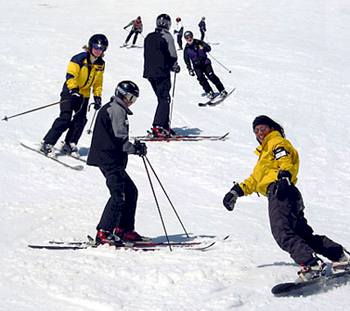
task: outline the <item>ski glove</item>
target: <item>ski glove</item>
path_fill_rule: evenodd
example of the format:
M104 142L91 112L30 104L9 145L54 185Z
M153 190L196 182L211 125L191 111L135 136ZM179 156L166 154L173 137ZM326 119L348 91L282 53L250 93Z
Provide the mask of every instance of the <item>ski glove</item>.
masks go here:
M223 204L227 210L231 211L233 210L237 200L237 198L244 195L244 193L239 184L235 183L234 185L229 192L225 195L223 200Z
M193 69L189 69L189 75L191 76L195 76L195 71Z
M141 156L141 157L146 156L147 152L147 147L145 143L139 141L135 141L134 146L135 150L135 154Z
M71 89L69 92L70 96L73 98L81 98L82 95L79 93L79 89L77 88L73 88L75 89Z
M95 110L99 110L101 107L102 106L101 97L97 96L94 96L94 108Z
M175 63L172 68L172 71L176 72L174 73L179 73L181 68L180 67L177 63Z
M292 177L290 172L286 170L282 170L278 172L278 174L277 179L278 177L277 183L276 194L278 199L281 200L285 200L288 196L293 185L291 182L291 177Z

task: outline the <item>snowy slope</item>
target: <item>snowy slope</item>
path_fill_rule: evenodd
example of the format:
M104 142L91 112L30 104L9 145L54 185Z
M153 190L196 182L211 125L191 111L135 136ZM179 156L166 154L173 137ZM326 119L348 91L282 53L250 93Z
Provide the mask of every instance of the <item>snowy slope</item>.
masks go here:
M229 213L222 206L222 198L234 180L240 181L249 175L256 159L253 153L256 143L251 127L253 117L266 113L284 125L288 137L299 150L301 161L299 184L307 207L306 216L316 231L327 235L350 248L349 213L350 186L349 132L350 6L347 0L244 1L221 0L214 3L208 0L148 1L129 1L97 0L92 2L59 0L1 1L0 36L2 44L0 51L1 69L1 118L58 100L68 60L79 51L93 33L105 33L111 41L106 56L106 67L103 100L108 101L120 79L133 79L141 89L140 99L132 108L134 115L130 119L132 135L143 135L152 122L156 99L147 80L142 78L143 49L119 49L127 34L122 28L133 18L141 14L144 24L144 35L153 30L156 16L164 11L174 17L181 16L186 29L192 29L198 37L197 25L202 15L207 17L208 41L221 43L213 46L212 55L232 71L231 75L213 60L214 69L227 87L237 87L237 92L220 106L200 109L197 105L202 91L197 81L187 74L181 55L179 62L183 69L177 78L172 126L183 133L222 134L230 130L230 139L224 142L149 143L149 158L175 205L188 231L195 235L222 237L230 233L231 238L206 253L182 250L145 253L105 249L55 252L30 250L25 245L51 239L80 240L93 233L109 194L99 169L87 167L81 172L71 171L45 158L25 150L19 145L20 141L40 141L57 115L58 107L49 108L0 123L0 228L1 232L0 287L0 310L79 310L297 310L346 310L349 304L349 286L308 298L276 299L270 293L270 288L278 282L294 280L297 269L288 255L279 249L270 233L265 199L254 195L239 200L234 211ZM138 186L139 194L136 228L142 234L165 239L142 161L137 157L130 157L128 171ZM183 240L183 232L161 191L156 189L171 240ZM88 149L91 137L85 133L80 142L81 146Z

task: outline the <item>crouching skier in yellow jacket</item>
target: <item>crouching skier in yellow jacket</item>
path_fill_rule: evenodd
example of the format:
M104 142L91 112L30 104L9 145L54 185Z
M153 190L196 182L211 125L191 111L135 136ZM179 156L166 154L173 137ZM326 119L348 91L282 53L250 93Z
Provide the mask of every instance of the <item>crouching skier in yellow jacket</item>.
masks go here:
M308 280L318 276L326 266L316 254L322 255L339 265L349 264L349 258L341 245L324 236L314 234L312 228L308 225L303 212L304 206L301 194L295 185L299 168L299 159L297 151L285 137L283 128L269 117L263 115L255 118L253 122L253 130L260 145L256 150L258 161L251 175L240 184L235 184L223 199L223 204L229 211L233 210L238 197L251 194L257 192L268 197L268 204L270 225L273 236L280 247L289 253L292 259L302 267L298 273L300 281Z
M94 107L97 111L101 106L101 101L103 78L105 63L102 58L108 46L108 41L105 35L101 34L95 34L89 40L88 47L86 47L86 51L73 56L68 65L66 79L61 94L60 113L59 117L55 120L51 128L45 136L41 145L41 151L50 156L54 156L53 147L64 131L68 130L64 140L62 151L66 153L78 155L78 150L77 145L78 141L81 136L87 121L86 115L91 89L93 90L94 102ZM74 116L72 117L74 111Z

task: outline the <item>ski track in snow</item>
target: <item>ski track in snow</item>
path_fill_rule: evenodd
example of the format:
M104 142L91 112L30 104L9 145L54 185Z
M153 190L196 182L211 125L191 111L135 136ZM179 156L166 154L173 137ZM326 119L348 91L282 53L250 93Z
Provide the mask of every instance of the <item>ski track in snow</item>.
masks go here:
M294 280L297 268L287 254L278 248L270 232L265 198L254 196L240 198L233 212L226 211L222 205L222 197L230 189L233 180L240 181L249 175L256 161L254 151L256 143L251 127L253 117L266 113L284 125L288 137L299 150L301 162L298 185L303 194L306 207L306 216L313 228L350 248L348 189L350 185L349 134L349 55L350 11L347 0L324 2L319 0L283 2L237 1L222 0L214 4L207 0L186 2L151 0L145 5L135 0L126 3L109 0L88 3L80 1L55 0L48 2L14 0L3 5L0 33L4 43L0 55L3 76L1 113L8 116L59 100L59 96L69 59L79 51L93 33L105 33L111 42L106 54L103 100L108 101L117 83L124 79L131 79L140 86L140 98L132 108L134 115L130 117L130 136L143 135L153 119L156 99L148 81L142 78L143 49L119 49L127 34L122 28L135 16L142 15L145 35L153 30L156 16L165 11L173 17L181 16L186 29L192 29L198 38L198 22L201 16L207 17L207 40L221 43L213 46L211 54L233 71L231 75L212 58L214 70L227 88L238 88L232 96L216 107L198 108L202 90L196 79L188 75L181 52L178 59L182 70L177 77L171 127L184 134L222 135L230 130L229 139L218 142L190 142L148 143L148 157L168 193L188 231L203 238L231 236L227 241L218 241L214 247L204 252L181 249L141 252L113 249L106 247L76 251L53 251L28 249L26 244L57 240L85 240L87 233L92 235L109 194L103 177L97 168L86 167L80 172L72 171L21 147L19 141L39 143L58 113L58 107L52 107L0 123L0 219L2 255L0 261L0 310L28 311L145 310L166 311L181 310L201 311L222 310L297 310L310 311L347 310L349 303L348 286L305 298L274 298L269 290L277 283ZM139 203L136 218L136 229L142 234L165 240L162 228L142 161L137 157L130 156L128 170L139 190ZM184 233L160 188L153 180L171 241L177 241L185 239ZM87 152L91 138L85 131L79 143ZM89 112L86 130L90 127L93 112ZM74 159L68 159L71 164L82 164ZM138 44L142 45L143 38L139 37Z

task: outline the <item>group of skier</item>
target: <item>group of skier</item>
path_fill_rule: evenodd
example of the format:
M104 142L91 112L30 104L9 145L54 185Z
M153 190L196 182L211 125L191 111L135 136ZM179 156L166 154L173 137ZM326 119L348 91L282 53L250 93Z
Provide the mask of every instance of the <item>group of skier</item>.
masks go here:
M101 98L104 68L103 56L108 47L108 39L102 34L96 34L91 37L85 51L72 57L69 63L65 82L61 93L60 114L43 140L40 150L47 155L53 152L53 148L63 132L67 131L62 149L67 153L78 153L77 144L87 120L86 116L91 89L94 97L94 107L98 112L94 128L87 164L99 167L106 180L110 195L97 227L96 244L116 244L128 241L143 241L143 237L135 231L135 216L138 192L136 187L126 170L128 155L133 154L143 157L147 154L146 144L138 141L132 144L129 140L128 116L133 114L129 109L139 96L139 88L134 82L127 80L118 83L114 95L108 103L102 106ZM287 140L282 126L267 116L263 115L255 118L253 122L253 131L259 144L256 152L259 156L258 161L251 175L240 184L235 184L224 197L223 204L228 210L232 211L239 197L257 192L267 197L271 230L274 237L279 246L290 254L294 261L301 266L299 274L301 280L308 280L320 274L325 264L316 254L322 255L339 265L349 264L349 257L343 247L325 236L315 235L305 219L302 196L296 186L299 163L298 153L291 143ZM157 137L175 135L170 126L169 114L171 81L170 76L171 72L178 74L180 70L173 37L170 33L171 19L168 14L162 14L157 17L155 31L148 34L144 40L144 68L143 77L148 79L158 99L158 104L152 125L152 135ZM201 40L195 39L191 31L184 31L184 37L187 42L184 51L184 59L190 76L196 75L199 82L210 99L215 96L207 78L215 85L221 96L225 97L227 93L220 79L215 75L207 54L211 48L207 43L203 41L205 28L202 23L203 34ZM141 16L126 26L133 26L125 44L135 32L134 45L138 34L142 32ZM182 36L183 28L178 17L176 34Z

